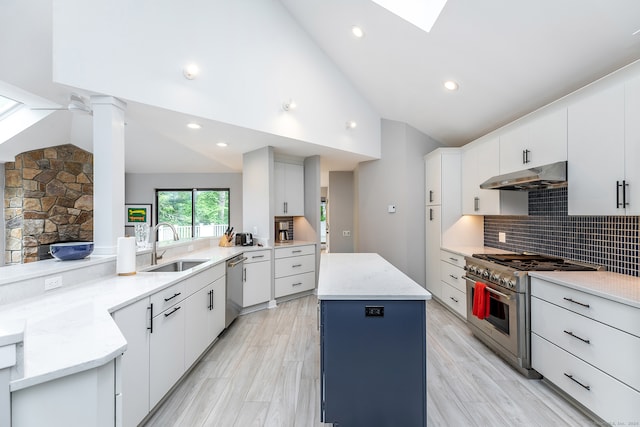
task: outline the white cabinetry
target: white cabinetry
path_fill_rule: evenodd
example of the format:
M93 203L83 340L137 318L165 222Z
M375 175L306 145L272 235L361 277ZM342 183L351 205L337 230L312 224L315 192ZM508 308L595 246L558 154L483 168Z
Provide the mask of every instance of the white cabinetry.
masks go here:
M637 165L640 158L640 77L627 82L625 86L625 176L624 181L626 194L624 200L628 204L625 208L626 215L640 215L640 167Z
M286 296L315 288L315 270L316 264L315 245L308 245L280 248L275 248L275 298Z
M567 160L567 109L563 108L543 115L505 132L500 135L500 161L499 166L500 174L508 173Z
M121 405L122 423L123 427L136 426L147 415L150 409L149 404L149 350L151 319L151 309L148 297L137 302L127 306L113 313L113 317L115 322L127 341L127 348L122 357L119 367L121 374L121 390L122 394Z
M464 278L464 269L465 261L463 256L443 249L440 253L442 292L441 300L457 314L466 319L466 282Z
M433 151L425 156L426 197L426 288L437 298L441 300L451 295L443 296L443 284L441 276L441 258L440 254L441 246L451 245L464 246L482 246L483 240L483 232L482 217L471 217L461 218L461 150L453 148L442 148ZM429 191L436 195L433 199L440 203L429 202Z
M225 269L224 264L219 264L211 269L187 279L185 288L188 295L192 294L184 301L185 309L185 369L191 366L224 329L225 321Z
M637 368L637 356L640 352L640 310L633 307L537 278L532 278L531 328L532 332L532 366L550 381L602 419L608 421L628 422L640 420L640 372Z
M274 162L275 198L275 216L304 216L304 167L301 165L278 162Z
M149 360L150 382L150 408L154 407L184 373L185 365L185 313L183 301L176 296L174 303L163 311L154 315L152 319L152 328L150 340L150 355Z
M490 139L475 142L469 146L464 147L462 157L462 213L468 215L527 215L528 201L526 192L480 189L480 184L492 177L500 174L500 140L498 136Z
M599 92L570 105L568 111L568 179L569 183L568 194L568 215L616 215L625 214L621 204L623 200L621 186L625 180L625 86L620 84Z
M247 259L244 262L243 283L244 281L243 296L243 307L247 307L266 302L270 300L271 296L271 250L259 250L261 251L250 252L245 254Z

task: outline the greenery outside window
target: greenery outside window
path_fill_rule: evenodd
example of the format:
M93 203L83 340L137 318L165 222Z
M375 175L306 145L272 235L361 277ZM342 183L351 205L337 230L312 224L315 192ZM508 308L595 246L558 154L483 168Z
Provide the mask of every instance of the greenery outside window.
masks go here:
M156 189L157 223L164 222L172 224L176 229L181 239L185 238L212 237L222 236L229 226L229 189L195 189L191 190L177 189ZM166 227L162 227L159 231L158 241L172 240L172 231Z

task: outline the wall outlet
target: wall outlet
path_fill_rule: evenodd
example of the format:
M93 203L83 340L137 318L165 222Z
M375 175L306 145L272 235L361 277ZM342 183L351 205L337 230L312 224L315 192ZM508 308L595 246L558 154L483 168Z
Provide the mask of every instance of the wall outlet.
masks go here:
M52 277L44 280L44 287L45 291L54 289L58 288L62 286L62 277L60 276L55 276L57 277Z
M351 235L351 234L350 230L343 230L343 237L350 237Z
M499 242L504 243L506 243L506 233L504 232L499 232Z

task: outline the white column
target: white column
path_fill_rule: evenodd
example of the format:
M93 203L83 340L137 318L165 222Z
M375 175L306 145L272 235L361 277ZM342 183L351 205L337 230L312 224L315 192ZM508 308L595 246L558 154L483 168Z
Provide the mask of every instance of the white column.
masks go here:
M116 254L117 237L124 235L125 214L124 210L125 190L125 161L124 132L126 103L110 96L92 96L91 101L93 112L93 144L94 166L94 254Z

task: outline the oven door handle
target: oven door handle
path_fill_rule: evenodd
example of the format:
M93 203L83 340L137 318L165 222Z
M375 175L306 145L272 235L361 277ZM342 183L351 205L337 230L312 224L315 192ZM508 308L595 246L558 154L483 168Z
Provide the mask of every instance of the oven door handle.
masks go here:
M485 289L489 292L502 297L508 300L512 300L512 296L506 294L496 290L488 286ZM470 282L475 283L477 280L472 279L467 276L463 276L464 279Z

